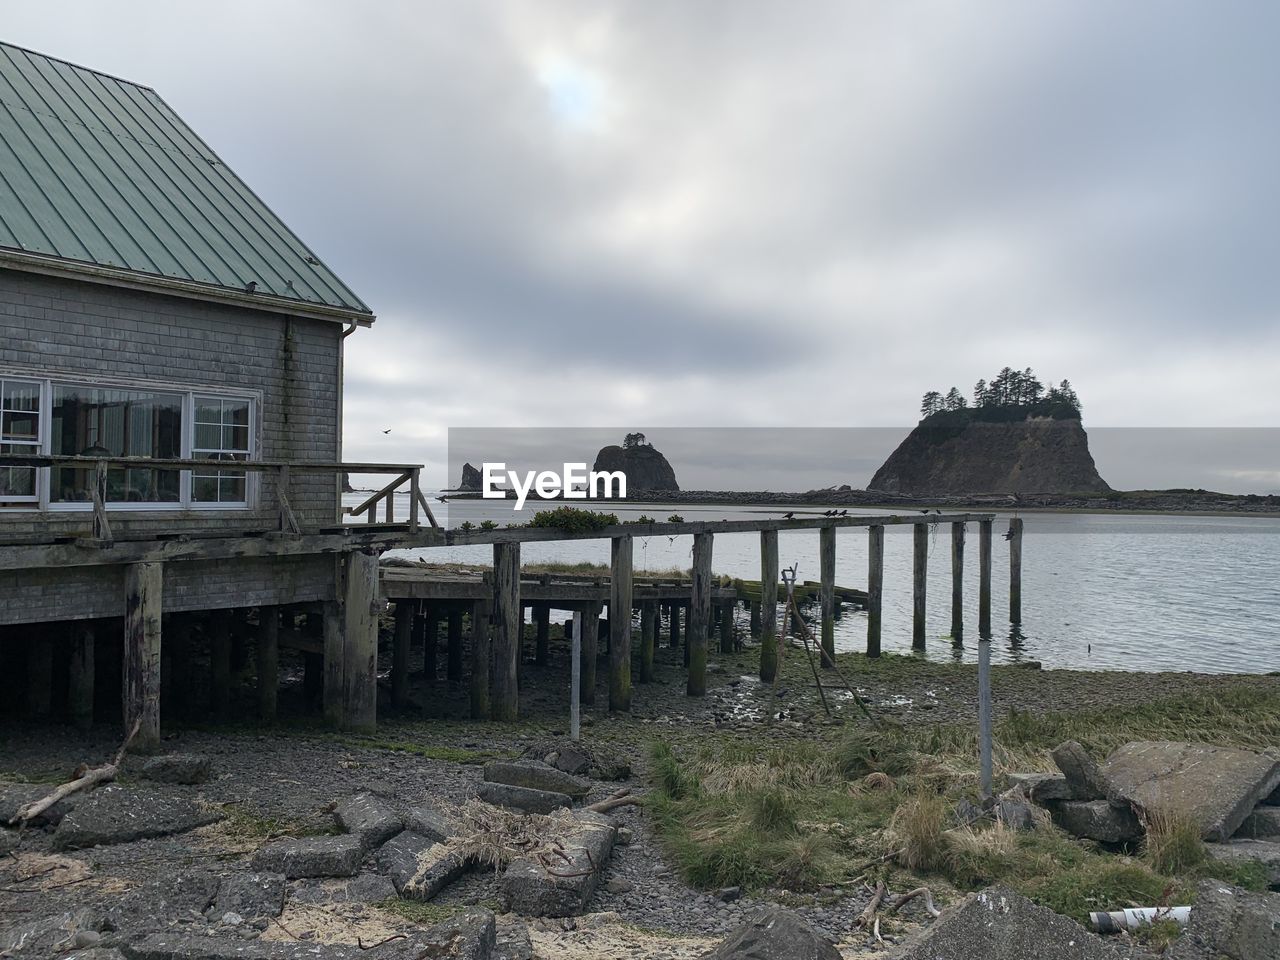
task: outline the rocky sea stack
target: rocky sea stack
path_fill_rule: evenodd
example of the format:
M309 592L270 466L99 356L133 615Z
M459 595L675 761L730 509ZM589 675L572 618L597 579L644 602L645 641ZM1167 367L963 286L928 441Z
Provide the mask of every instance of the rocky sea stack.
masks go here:
M1068 381L1045 391L1030 369L1021 372L1006 368L989 384L980 380L974 390L975 405L969 406L954 387L948 394L926 393L921 409L923 419L875 473L868 489L910 496L963 496L981 494L1078 494L1111 492L1095 466L1081 418L1080 404Z
M605 446L597 453L592 469L596 471L621 471L626 475L628 494L638 491L680 491L672 466L663 455L647 441L642 433L627 434L623 446L613 445Z
M482 484L482 476L481 471L468 462L463 465L458 489L464 491L480 491Z

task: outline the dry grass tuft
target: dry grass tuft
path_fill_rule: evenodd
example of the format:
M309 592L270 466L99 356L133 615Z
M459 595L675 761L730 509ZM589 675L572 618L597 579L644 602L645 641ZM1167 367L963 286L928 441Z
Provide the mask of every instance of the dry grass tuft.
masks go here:
M922 793L913 796L901 804L893 814L889 824L889 833L898 849L897 860L908 869L931 871L945 865L947 854L946 823L949 811L946 800L940 794Z
M895 787L895 781L890 775L882 771L875 771L867 775L862 779L862 783L865 788L872 791L883 792L891 792Z
M1175 807L1149 810L1144 819L1146 834L1144 844L1146 857L1156 871L1168 874L1183 874L1201 866L1208 861L1208 852L1202 839L1200 827L1186 812Z

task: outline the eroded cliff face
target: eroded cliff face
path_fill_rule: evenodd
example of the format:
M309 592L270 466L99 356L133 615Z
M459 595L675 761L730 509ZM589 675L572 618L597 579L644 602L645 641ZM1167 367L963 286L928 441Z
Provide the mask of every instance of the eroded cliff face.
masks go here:
M642 444L631 447L612 445L604 447L598 452L592 470L597 471L621 471L626 475L628 495L636 491L679 491L679 487L672 467L663 455L651 445Z
M999 423L972 421L962 425L931 425L926 421L917 426L881 466L869 483L869 489L915 496L959 496L988 493L1019 494L1106 492L1111 490L1096 469L1081 421L1037 418L1017 422Z

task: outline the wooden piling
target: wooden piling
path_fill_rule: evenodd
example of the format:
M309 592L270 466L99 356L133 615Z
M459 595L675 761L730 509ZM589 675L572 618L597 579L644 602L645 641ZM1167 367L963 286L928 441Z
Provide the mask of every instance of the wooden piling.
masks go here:
M591 707L595 702L597 675L597 664L599 653L599 621L603 604L599 601L587 601L583 606L582 627L582 635L580 647L580 668L581 680L580 703Z
M535 643L535 664L542 666L547 665L549 654L550 620L550 604L535 604L533 608L536 632Z
M232 649L232 612L229 608L212 610L206 622L209 633L210 663L210 706L216 720L225 720L229 716L230 705Z
M952 578L951 601L951 633L953 645L963 645L963 612L963 583L966 524L962 522L952 522L951 527L951 568Z
M51 715L54 653L53 639L45 624L35 624L22 631L27 635L26 668L27 673L26 694L27 715L37 719L46 719Z
M867 627L866 654L869 658L879 657L881 653L881 642L885 530L883 525L868 526L868 550Z
M461 605L454 604L449 608L447 623L447 680L451 687L457 687L461 685L463 677L463 619L464 611ZM521 638L524 633L521 629ZM520 649L517 648L517 657Z
M345 555L346 574L343 613L344 684L345 689L343 729L367 733L376 731L377 687L377 657L379 586L378 555L353 550Z
M1009 565L1010 585L1009 600L1010 606L1010 622L1014 624L1021 624L1021 574L1022 552L1023 522L1022 518L1011 518L1009 530L1010 558Z
M125 611L122 671L122 695L124 730L131 731L136 721L140 723L132 747L141 751L155 750L160 741L161 621L163 565L157 562L130 563L125 570Z
M407 703L409 688L409 663L412 644L414 623L414 602L406 600L398 600L395 605L391 679L391 700L393 708L400 709Z
M491 658L490 613L493 603L488 600L476 600L472 608L471 615L471 666L470 689L470 711L472 719L489 719L491 714L490 686L491 682Z
M923 523L918 523L913 526L913 538L914 542L913 563L913 650L926 650L926 607L927 573L930 525Z
M652 682L654 677L654 652L656 644L657 626L657 602L653 600L646 600L641 603L641 649L639 682L644 683Z
M275 606L264 606L259 608L259 623L256 646L256 674L258 709L259 719L272 724L276 720L279 676L279 633L280 609Z
M821 633L822 665L829 669L835 666L834 651L835 598L836 528L832 525L820 528L820 589Z
M346 570L342 568L335 582L336 598L324 602L322 615L323 645L323 713L326 723L335 728L340 728L344 725L345 673L346 666L343 647L343 619L341 599L345 593Z
M523 634L520 598L520 542L500 542L493 545L494 587L493 612L493 682L490 708L493 719L501 721L516 721L519 712L518 667Z
M776 678L778 655L777 620L777 594L779 578L778 532L774 530L765 530L760 532L761 550L761 594L760 611L761 619L759 631L761 648L759 675L762 682L771 684Z
M698 533L694 535L692 578L687 644L689 655L689 669L687 685L687 696L704 696L706 687L707 648L711 598L711 575L713 548L713 533Z
M631 668L632 642L633 566L633 536L627 535L612 538L611 545L610 618L610 663L609 710L615 712L630 711L632 687Z
M680 647L681 643L681 605L677 603L671 603L669 606L669 644L672 649L676 649Z
M718 626L719 630L719 649L722 654L729 654L734 652L733 626L734 622L734 604L729 602L718 604L719 608Z
M979 521L979 532L980 536L979 549L979 634L982 638L991 637L991 598L992 574L993 521L988 519Z
M747 602L749 614L749 630L750 634L753 639L758 639L761 632L761 605L759 601L751 600Z
M94 704L95 632L93 621L85 621L72 624L68 687L68 717L79 731L89 730L93 722Z
M440 608L435 603L425 603L423 616L425 644L424 649L424 671L426 684L433 687L438 679L439 618Z

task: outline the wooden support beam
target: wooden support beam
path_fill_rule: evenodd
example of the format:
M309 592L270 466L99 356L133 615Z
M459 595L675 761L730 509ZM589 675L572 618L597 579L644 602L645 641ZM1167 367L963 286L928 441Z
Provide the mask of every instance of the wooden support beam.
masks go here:
M951 567L952 579L951 602L951 633L953 645L963 645L964 624L963 593L964 559L966 532L966 523L954 521L951 525Z
M991 519L979 520L979 622L978 626L980 638L989 638L991 634L991 599L992 577L993 525Z
M753 639L758 639L761 631L761 601L753 600L746 601L749 612L749 630L750 634Z
M776 677L778 656L777 617L777 596L779 576L778 534L776 530L765 530L760 532L761 550L761 593L760 610L761 618L759 634L761 646L759 675L762 682L771 684Z
M657 601L651 600L646 600L641 602L641 650L639 682L644 683L652 682L654 678L654 653L657 636Z
M344 563L346 569L342 621L343 630L344 690L342 729L369 734L376 730L377 710L377 651L379 594L378 571L378 556L376 552L354 551L346 555Z
M881 656L881 642L885 530L883 526L870 526L868 530L868 582L866 655L870 658Z
M46 719L51 716L54 654L53 639L46 624L29 626L27 653L27 678L26 697L28 714L34 719Z
M583 606L582 627L582 635L580 647L580 703L591 707L595 702L599 648L599 621L603 604L599 601L589 601Z
M719 609L718 625L719 633L719 649L722 654L730 654L734 652L734 638L733 634L734 618L734 602L722 602L717 605Z
M335 583L336 599L325 602L323 610L323 713L326 723L340 729L345 723L346 664L344 655L342 599L345 595L346 570L340 567Z
M540 666L547 665L549 654L550 617L550 604L533 604L534 619L536 627L535 654L535 663Z
M633 539L630 535L611 538L611 567L609 616L610 624L610 662L609 707L610 711L630 711L632 682L631 673L633 561Z
M1022 580L1022 555L1023 519L1014 517L1010 520L1009 537L1010 560L1009 565L1010 587L1009 597L1010 609L1010 623L1020 624L1022 619L1022 596L1021 592Z
M687 644L689 667L687 686L687 696L704 696L706 689L706 676L708 633L710 617L712 556L714 535L710 533L699 533L694 535L692 577Z
M74 622L71 627L68 688L68 712L70 720L79 731L86 731L92 726L94 711L95 631L94 621Z
M447 622L447 680L451 687L457 688L461 686L463 679L463 624L464 608L458 604L454 604L449 607Z
M423 611L425 644L424 649L424 667L425 679L427 686L434 686L438 680L439 621L441 608L438 604L427 602Z
M479 600L474 602L471 613L471 665L470 688L470 714L473 719L489 719L491 715L490 687L492 666L491 647L491 627L490 623L492 600Z
M409 688L409 663L414 623L415 602L402 600L396 602L394 612L394 627L391 678L391 700L393 708L400 709L407 703Z
M922 524L913 527L913 623L912 640L913 650L926 650L926 614L927 574L930 527Z
M835 666L834 626L835 622L835 577L836 555L836 528L832 526L821 527L819 548L820 558L820 582L819 595L821 618L821 662L824 667L830 669Z
M669 613L669 646L674 649L681 647L681 605L677 603L672 603L668 605Z
M228 609L217 609L210 612L206 622L210 652L210 706L216 720L224 720L229 716L230 708L232 647L232 611Z
M493 719L503 721L516 721L519 712L518 665L523 633L520 599L520 543L499 543L494 545L493 654L494 661L491 712Z
M259 720L269 723L276 721L279 678L279 640L280 608L276 606L264 606L259 608L259 623L256 647L256 677Z
M163 578L163 565L156 563L131 564L125 571L125 611L122 671L122 697L124 729L129 732L137 721L139 726L131 747L144 752L156 749L160 741L161 621Z

